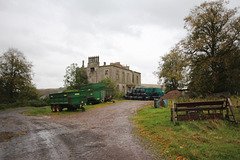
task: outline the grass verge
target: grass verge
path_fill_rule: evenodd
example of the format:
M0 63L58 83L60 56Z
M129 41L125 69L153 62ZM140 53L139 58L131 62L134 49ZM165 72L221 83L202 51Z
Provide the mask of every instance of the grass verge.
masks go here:
M153 148L156 157L163 157L167 159L192 159L190 160L199 159L232 159L240 159L240 129L239 125L235 125L225 120L216 120L194 121L181 121L179 126L174 126L170 119L170 107L155 108L151 105L143 108L139 110L137 115L134 115L133 119L136 126L136 133L141 137L148 148ZM240 117L240 108L234 108L237 119L239 123ZM179 99L174 101L180 101ZM170 102L168 106L171 106Z
M43 116L45 115L49 116L56 115L61 115L74 114L82 112L82 111L83 110L79 109L75 111L67 111L66 107L62 112L53 112L52 113L51 108L50 106L46 106L46 107L37 108L32 110L25 111L24 114L32 116ZM103 103L102 103L94 105L85 105L84 107L86 112L87 111L93 109L94 109L106 106L114 103L112 102L105 102ZM115 100L115 103L120 102Z

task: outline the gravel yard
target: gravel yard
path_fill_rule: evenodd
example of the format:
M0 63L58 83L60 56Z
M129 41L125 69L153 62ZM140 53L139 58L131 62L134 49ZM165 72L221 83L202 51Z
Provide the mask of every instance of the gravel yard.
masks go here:
M59 116L48 116L34 117L21 114L24 110L5 111L0 113L0 159L37 159L41 160L46 159L92 159L104 160L109 159L132 159L130 160L152 159L151 155L141 146L140 146L138 141L132 134L133 125L129 119L130 116L136 113L136 109L149 103L145 101L124 101L104 107L73 115Z

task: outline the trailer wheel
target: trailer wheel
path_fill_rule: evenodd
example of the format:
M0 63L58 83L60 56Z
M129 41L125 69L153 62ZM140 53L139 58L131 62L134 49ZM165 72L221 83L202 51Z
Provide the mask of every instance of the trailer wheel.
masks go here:
M59 105L57 105L56 108L56 112L57 112L61 111L59 109Z
M51 104L51 109L53 113L53 106Z
M62 111L62 107L59 105L57 105L55 110L57 111L55 112L61 112Z
M51 108L52 112L56 112L56 110L55 105L52 105Z

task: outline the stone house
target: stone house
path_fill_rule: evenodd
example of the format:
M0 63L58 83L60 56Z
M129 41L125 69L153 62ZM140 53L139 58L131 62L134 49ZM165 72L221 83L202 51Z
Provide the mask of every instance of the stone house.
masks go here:
M129 66L124 66L119 63L121 62L111 63L108 66L105 61L103 66L100 66L99 57L100 56L96 56L94 57L88 57L88 63L87 67L84 67L84 60L83 62L83 66L86 70L88 77L89 84L90 83L98 83L102 80L106 78L109 78L115 82L119 90L125 93L129 91L129 92L133 89L139 86L141 86L141 73L134 71L133 71L129 69Z

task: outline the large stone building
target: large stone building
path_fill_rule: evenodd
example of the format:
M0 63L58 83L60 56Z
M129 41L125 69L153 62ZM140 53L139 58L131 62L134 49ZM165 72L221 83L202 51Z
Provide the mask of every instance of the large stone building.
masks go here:
M89 84L90 83L98 83L102 80L108 78L109 78L115 82L119 90L125 93L128 91L130 91L138 86L141 86L141 73L133 71L129 69L129 66L123 66L118 62L114 63L110 63L110 65L107 65L105 61L103 66L100 66L99 60L99 56L95 56L97 57L89 57L88 60L88 64L86 68L85 67L88 77ZM83 63L83 68L84 66L84 61Z

